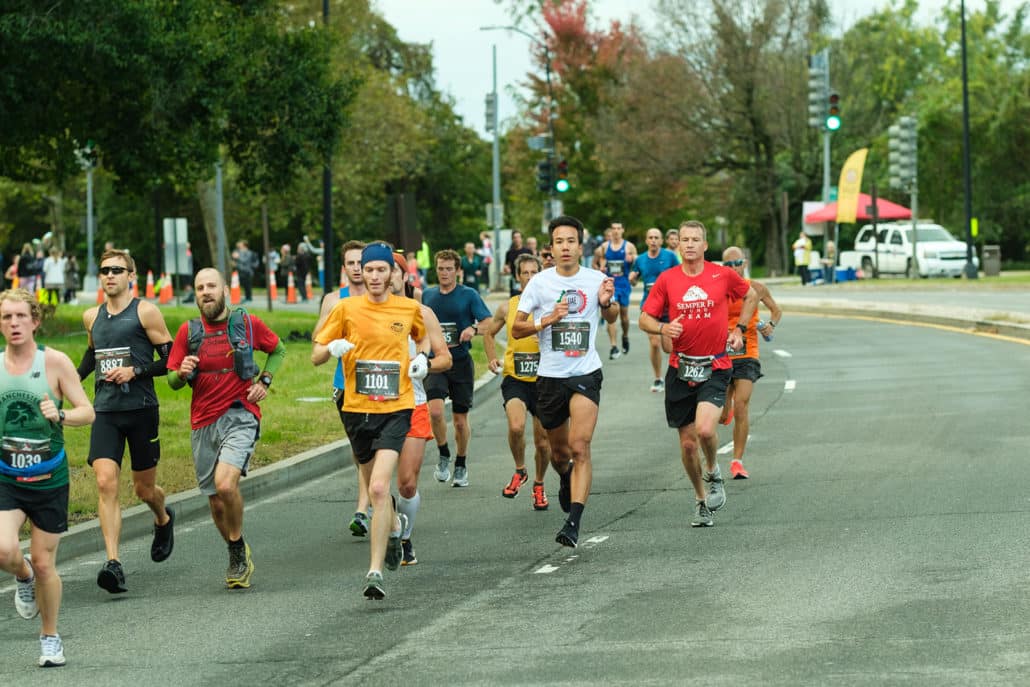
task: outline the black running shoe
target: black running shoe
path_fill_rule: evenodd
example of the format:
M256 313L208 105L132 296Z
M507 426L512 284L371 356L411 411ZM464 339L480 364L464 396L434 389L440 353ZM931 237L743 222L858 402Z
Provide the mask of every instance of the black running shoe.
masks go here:
M151 559L155 562L161 562L169 558L172 553L174 546L174 512L171 508L166 508L169 519L165 525L161 526L154 525L154 536L151 548Z
M622 336L622 353L627 355L630 349L629 336Z
M123 568L118 560L111 559L106 562L98 574L97 579L97 585L112 594L122 593L127 592Z
M572 548L576 548L578 544L578 529L566 521L556 537L556 542L564 546Z
M571 474L572 470L571 465L566 472L560 475L559 498L559 503L562 511L568 513L571 506Z

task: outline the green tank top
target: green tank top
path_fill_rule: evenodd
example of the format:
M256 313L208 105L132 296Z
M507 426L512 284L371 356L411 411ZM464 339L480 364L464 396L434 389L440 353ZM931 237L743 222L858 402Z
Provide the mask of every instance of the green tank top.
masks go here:
M38 406L45 393L60 406L57 396L49 386L46 373L44 347L39 345L29 371L20 375L13 375L6 369L6 350L0 349L0 415L2 442L0 446L0 481L28 489L53 489L68 484L69 476L63 436L63 427L57 423L51 423L42 414Z

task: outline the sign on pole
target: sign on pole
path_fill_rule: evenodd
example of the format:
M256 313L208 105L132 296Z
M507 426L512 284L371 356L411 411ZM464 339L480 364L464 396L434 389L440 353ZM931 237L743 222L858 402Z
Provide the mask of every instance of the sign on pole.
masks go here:
M188 236L188 227L186 218L164 218L163 222L164 256L164 271L169 274L187 275L192 276L192 269L187 252Z

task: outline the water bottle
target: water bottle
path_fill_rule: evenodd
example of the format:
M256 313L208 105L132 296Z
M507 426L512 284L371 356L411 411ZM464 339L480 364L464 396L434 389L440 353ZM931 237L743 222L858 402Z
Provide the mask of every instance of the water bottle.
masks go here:
M761 330L765 327L767 323L763 320L758 320L757 327L761 334ZM767 342L772 341L773 337L772 335L765 336L767 335L762 334L763 339Z

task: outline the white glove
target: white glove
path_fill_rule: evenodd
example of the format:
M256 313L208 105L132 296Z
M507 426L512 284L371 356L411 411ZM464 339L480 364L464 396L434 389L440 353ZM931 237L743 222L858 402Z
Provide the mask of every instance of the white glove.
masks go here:
M355 347L355 345L346 339L342 338L330 342L327 347L330 354L336 358L340 358L345 355Z
M419 353L416 357L411 360L408 370L408 374L411 379L422 380L427 376L429 369L428 359L424 353Z

